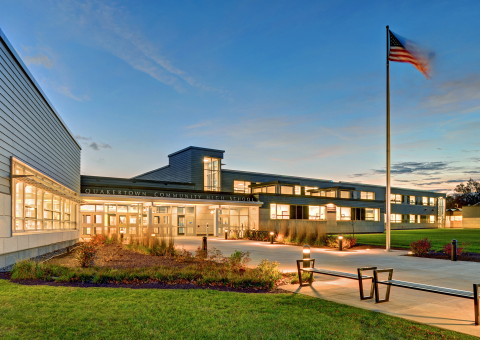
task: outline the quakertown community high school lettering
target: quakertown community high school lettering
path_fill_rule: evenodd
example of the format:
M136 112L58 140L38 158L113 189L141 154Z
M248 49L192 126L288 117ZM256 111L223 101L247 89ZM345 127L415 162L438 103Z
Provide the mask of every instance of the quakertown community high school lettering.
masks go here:
M170 193L154 191L153 193L145 191L125 190L116 190L84 189L85 194L115 195L136 196L143 196L163 198L176 198L193 199L216 200L246 201L255 201L255 199L250 197L230 196L199 194Z

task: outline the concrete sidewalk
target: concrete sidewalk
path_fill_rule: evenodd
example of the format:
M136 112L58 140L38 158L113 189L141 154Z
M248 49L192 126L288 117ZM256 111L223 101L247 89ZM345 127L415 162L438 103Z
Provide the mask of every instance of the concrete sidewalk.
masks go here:
M400 288L392 287L390 302L375 304L374 300L359 301L358 281L324 276L316 276L312 287L300 287L296 285L281 286L285 290L383 313L438 327L456 331L480 337L480 326L474 326L473 300L459 298ZM473 283L480 283L480 263L470 262L453 262L446 260L431 259L406 256L407 251L395 251L387 253L381 249L350 251L341 252L323 249L312 248L311 257L316 259L315 267L355 273L358 267L375 266L379 268L394 268L393 279L409 281L450 288L471 291ZM226 240L216 237L209 237L207 246L221 250L226 256L236 251L250 251L251 265L256 265L263 259L279 262L283 271L296 271L296 260L302 257L302 247L276 244L272 245L266 242L235 240ZM194 252L201 243L201 237L175 238L176 245Z

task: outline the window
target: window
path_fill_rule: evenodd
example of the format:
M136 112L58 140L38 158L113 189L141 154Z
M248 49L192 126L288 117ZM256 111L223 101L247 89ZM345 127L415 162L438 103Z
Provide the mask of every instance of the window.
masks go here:
M253 192L256 193L276 193L276 191L275 186L268 186L264 187L258 187L253 189Z
M130 216L129 219L129 223L132 224L136 224L137 222L137 217L135 216Z
M102 215L95 215L95 223L98 224L102 223Z
M295 195L300 195L301 193L301 186L295 186Z
M289 205L271 204L271 219L289 219L290 217L290 207Z
M429 223L435 223L435 215L429 215Z
M351 192L349 191L340 191L340 198L350 199L351 197Z
M155 223L153 224L160 224L160 216L154 216L153 222Z
M82 218L82 223L87 224L91 224L92 222L91 215L83 215Z
M409 223L415 223L416 219L416 216L412 214L410 214L409 217ZM412 197L411 195L410 197Z
M422 205L428 205L428 197L422 197Z
M336 191L334 190L331 190L327 191L323 191L321 192L321 196L330 197L334 197L332 198L336 197Z
M305 186L305 195L312 195L311 191L310 193L309 190L315 190L319 188L317 187L311 187Z
M336 210L336 214L337 220L351 220L351 208L349 207L338 207L337 205Z
M120 213L127 213L128 211L128 210L127 206L119 206L121 205L117 206L117 212Z
M323 206L309 206L309 220L324 220L325 218L325 207Z
M415 205L416 203L416 197L414 196L408 196L408 203L411 205Z
M434 206L435 204L435 198L431 197L429 199L429 204L430 206Z
M294 187L292 186L284 186L282 185L280 189L281 189L280 193L283 194L293 195Z
M363 199L370 200L374 200L374 192L366 192L362 191L360 195L360 198Z
M251 182L239 181L234 181L234 192L237 193L250 193L250 188Z
M391 214L391 223L401 223L402 221L402 215L400 214Z
M369 208L365 208L365 220L375 221L379 221L379 209Z
M402 202L402 195L395 194L391 194L391 203L396 204L401 204Z
M204 191L220 191L220 159L216 158L206 157L204 159Z
M132 206L128 206L128 213L138 213L138 205L130 205Z
M120 217L119 215L119 223L121 224L125 224L127 223L127 219L125 215L121 215Z

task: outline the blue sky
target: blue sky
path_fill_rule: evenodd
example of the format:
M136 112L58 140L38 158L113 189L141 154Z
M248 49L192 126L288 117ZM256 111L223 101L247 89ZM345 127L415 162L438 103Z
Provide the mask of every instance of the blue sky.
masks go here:
M457 184L470 178L480 179L480 143L477 132L480 127L480 49L476 32L480 31L480 1L302 1L114 1L42 1L0 0L0 26L54 105L82 145L82 174L118 177L130 177L167 164L168 154L190 145L226 150L225 168L378 184L385 184L385 56L386 24L394 32L412 40L435 54L433 78L427 81L412 65L391 62L392 165L394 186L450 191Z

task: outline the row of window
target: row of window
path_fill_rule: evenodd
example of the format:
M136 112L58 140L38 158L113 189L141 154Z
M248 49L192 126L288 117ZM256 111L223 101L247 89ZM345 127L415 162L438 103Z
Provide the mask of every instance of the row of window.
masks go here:
M429 215L399 214L391 214L391 220L390 218L391 223L435 223L435 215Z
M326 206L307 206L297 205L275 204L271 204L270 209L270 219L294 219L317 220L326 220ZM361 220L379 221L379 209L373 208L362 208L340 207L336 207L336 219L340 221Z
M27 231L56 230L63 230L76 229L76 211L77 207L76 203L59 196L52 193L18 181L15 185L15 215L14 232Z
M414 205L435 206L435 198L431 197L410 196L397 194L391 194L391 203L396 204L403 204L405 200L405 204Z
M461 221L463 220L462 216L447 216L446 219L448 221Z

